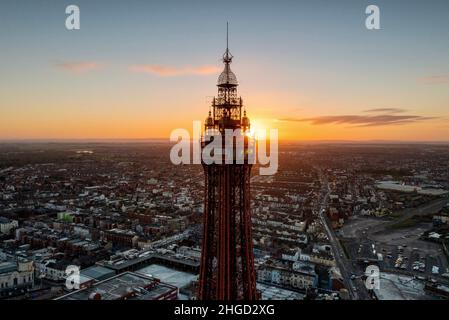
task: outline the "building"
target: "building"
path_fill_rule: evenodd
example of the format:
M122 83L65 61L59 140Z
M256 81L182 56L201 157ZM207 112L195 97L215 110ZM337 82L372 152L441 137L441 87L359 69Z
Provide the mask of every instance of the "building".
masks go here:
M193 248L185 246L182 246L178 248L176 252L181 255L188 258L199 261L201 258L201 249L197 248Z
M72 212L68 212L64 211L62 212L58 212L57 217L57 219L66 222L73 222L74 220L74 216Z
M318 279L317 274L312 270L305 269L301 269L295 270L277 266L268 266L270 265L259 268L258 273L258 279L260 282L274 284L285 288L302 289L306 289L316 287Z
M75 291L57 298L54 300L173 300L177 299L178 291L177 287L161 282L157 279L140 274L131 272L126 272L91 285L92 286Z
M203 156L202 162L205 175L205 201L203 219L203 235L198 297L202 300L253 300L257 298L253 250L252 225L250 210L250 179L251 165L249 159L248 135L250 124L243 107L243 103L237 92L238 83L235 74L231 71L230 66L233 58L227 46L223 59L225 66L218 79L218 96L213 98L211 110L205 122L205 131L202 143L203 150L207 150L214 139L221 139L221 146L225 145L225 131L230 130L237 133L235 139L243 142L244 150L237 150L235 144L232 150L227 150L218 155L222 162L206 161ZM226 158L228 151L231 156ZM239 155L241 161L236 160Z
M105 280L112 277L116 275L115 271L102 266L96 265L91 267L81 270L80 274L83 276L94 279L97 281L100 281Z
M436 214L433 217L433 222L435 225L448 224L449 224L449 203L448 203Z
M4 217L0 217L0 233L3 234L9 234L11 230L18 228L18 221L9 219Z
M299 260L300 258L301 250L297 248L295 249L287 249L283 252L282 253L282 259L288 261L294 262Z
M33 262L26 260L20 259L17 261L8 261L0 262L0 297L3 298L16 295L25 293L34 286L34 269Z
M114 246L125 247L136 247L138 242L139 237L132 231L128 230L118 229L120 228L113 228L115 229L108 230L104 232L104 234L103 239L108 242L111 242Z
M67 276L66 271L68 266L72 265L70 262L66 261L52 259L48 259L35 264L38 273L40 277L52 281L56 281L56 282L65 280Z

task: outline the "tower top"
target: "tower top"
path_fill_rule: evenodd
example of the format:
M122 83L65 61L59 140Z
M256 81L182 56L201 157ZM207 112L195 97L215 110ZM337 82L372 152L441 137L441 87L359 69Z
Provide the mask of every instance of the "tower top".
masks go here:
M226 40L226 50L223 56L223 62L225 65L225 67L223 71L219 76L217 85L220 87L234 87L238 85L238 83L237 79L235 75L231 70L230 68L230 64L232 61L233 57L229 50L229 24L227 21Z
M226 63L231 63L233 57L229 50L229 24L227 21L226 38L226 50L224 55L223 56L223 62Z

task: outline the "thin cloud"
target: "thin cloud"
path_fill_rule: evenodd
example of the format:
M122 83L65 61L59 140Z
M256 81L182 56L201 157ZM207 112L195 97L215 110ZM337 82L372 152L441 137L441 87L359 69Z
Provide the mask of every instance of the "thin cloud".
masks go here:
M351 125L355 127L389 126L390 125L400 125L413 123L426 121L436 119L435 117L412 115L381 114L383 115L346 115L324 116L305 118L289 118L279 119L282 121L308 122L314 125L324 125L328 124L347 125Z
M364 111L364 112L369 113L402 113L406 111L408 111L407 110L399 108L377 108L373 109L369 109Z
M79 74L85 73L96 70L100 69L102 67L101 64L93 61L84 61L82 62L71 62L57 63L56 66L57 67L72 73Z
M418 82L422 84L448 84L449 82L449 75L433 75L429 76L418 78Z
M141 64L139 65L134 65L129 67L129 72L140 73L154 74L156 75L166 77L180 76L191 75L201 75L199 76L215 74L219 72L220 68L213 66L206 65L202 66L190 66L178 67L158 65Z

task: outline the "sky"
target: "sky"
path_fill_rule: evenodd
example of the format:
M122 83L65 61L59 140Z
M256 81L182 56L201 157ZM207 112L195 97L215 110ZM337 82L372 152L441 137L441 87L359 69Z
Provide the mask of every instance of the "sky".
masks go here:
M180 128L192 130L192 121L205 119L211 97L215 95L217 78L223 67L221 59L226 47L226 22L229 21L229 46L234 59L231 67L239 81L239 92L255 128L278 128L280 138L287 140L384 140L407 141L449 141L449 0L419 1L392 0L236 1L192 0L186 1L110 0L1 0L0 8L0 140L17 139L138 139L155 138L168 139L173 129ZM72 3L80 8L81 30L65 29L66 7ZM365 26L367 5L377 5L380 10L380 30L368 30Z

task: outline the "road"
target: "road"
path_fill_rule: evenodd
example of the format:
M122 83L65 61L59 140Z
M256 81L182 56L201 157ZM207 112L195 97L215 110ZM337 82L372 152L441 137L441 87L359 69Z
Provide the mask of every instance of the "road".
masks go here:
M352 280L350 276L357 274L351 261L348 260L342 247L340 242L336 236L334 230L330 227L330 223L326 215L326 210L330 193L330 188L326 177L319 171L320 180L323 189L322 191L325 195L322 200L318 209L318 213L327 234L332 247L335 260L337 265L340 270L344 284L353 300L370 300L371 298L367 291L363 280L359 278Z

